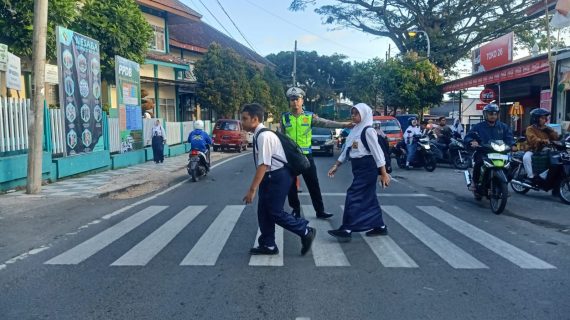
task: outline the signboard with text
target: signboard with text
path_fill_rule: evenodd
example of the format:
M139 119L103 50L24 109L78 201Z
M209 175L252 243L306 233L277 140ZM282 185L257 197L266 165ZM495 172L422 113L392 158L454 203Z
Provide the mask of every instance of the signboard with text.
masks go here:
M102 149L103 144L102 133L102 119L104 115L101 105L100 45L98 41L62 27L57 27L57 54L60 95L60 105L64 115L66 150L66 155L74 155L94 151L94 149Z
M12 89L17 90L21 90L21 62L20 58L16 56L9 52L8 53L8 58L6 76L6 87Z
M491 89L485 89L481 91L480 96L480 100L485 103L490 103L495 100L496 100L496 96L495 92Z
M119 56L115 56L115 72L118 106L118 113L121 142L121 153L143 148L143 143L141 97L140 72L140 65L137 63Z
M3 44L0 44L0 71L7 71L8 53L8 49L7 45Z
M473 74L495 69L513 62L513 53L514 33L512 32L492 41L473 51L472 55L473 69Z

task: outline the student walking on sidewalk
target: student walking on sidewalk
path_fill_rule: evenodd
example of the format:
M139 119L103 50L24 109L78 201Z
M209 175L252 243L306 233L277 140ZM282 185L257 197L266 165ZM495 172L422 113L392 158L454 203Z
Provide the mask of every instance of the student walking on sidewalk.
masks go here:
M343 150L337 161L331 168L328 174L332 178L343 163L347 160L352 162L353 181L347 193L342 224L339 229L327 231L329 234L339 239L350 240L352 232L361 232L366 231L367 236L387 235L387 228L383 221L381 209L376 194L378 179L384 188L390 184L390 178L385 167L385 159L378 141L376 130L372 127L373 121L372 110L368 105L361 103L352 108L351 113L353 121L356 125L348 136Z
M161 125L160 120L156 120L155 124L152 130L152 140L153 158L155 163L163 163L164 159L164 144L166 139L165 130Z
M241 118L242 126L249 132L254 133L253 148L254 163L256 167L256 172L251 185L243 201L247 204L252 203L257 190L259 198L257 211L259 228L261 234L258 240L258 246L251 249L249 254L256 255L274 255L279 253L275 240L275 224L299 236L302 244L301 254L305 255L310 249L316 233L315 229L308 226L308 220L288 214L283 208L287 194L294 180L291 171L285 165L287 161L284 149L277 135L264 127L262 123L264 115L264 108L258 104L248 104L243 107Z

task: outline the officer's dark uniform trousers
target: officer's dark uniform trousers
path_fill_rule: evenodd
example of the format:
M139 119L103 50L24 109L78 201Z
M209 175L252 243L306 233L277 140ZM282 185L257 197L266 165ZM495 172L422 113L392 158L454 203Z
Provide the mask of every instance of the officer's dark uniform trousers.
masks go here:
M261 234L258 240L258 245L270 247L276 246L275 239L275 223L283 228L300 236L304 236L307 229L308 221L302 218L297 218L290 214L284 211L285 198L290 187L294 179L290 171L286 166L280 169L266 173L259 187L258 196L258 222ZM257 165L256 153L254 150L254 160ZM254 141L255 146L257 141Z
M314 161L312 154L307 154L306 156L310 163L310 168L306 172L302 174L304 180L307 186L312 202L314 208L316 213L319 214L324 212L324 206L318 179L316 167ZM300 213L300 202L297 188L295 179L289 188L288 198L289 206L294 210Z

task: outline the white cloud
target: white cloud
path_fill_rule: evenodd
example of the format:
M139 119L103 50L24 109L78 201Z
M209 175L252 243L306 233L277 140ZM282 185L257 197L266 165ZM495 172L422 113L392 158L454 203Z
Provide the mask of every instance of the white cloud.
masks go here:
M316 43L319 39L320 38L315 35L309 34L304 34L306 35L302 35L298 40L300 44L309 45L307 44L312 44Z

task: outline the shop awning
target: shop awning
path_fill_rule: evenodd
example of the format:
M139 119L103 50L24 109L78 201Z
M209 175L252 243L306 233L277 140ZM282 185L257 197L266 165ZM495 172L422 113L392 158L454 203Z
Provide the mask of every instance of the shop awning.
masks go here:
M443 85L443 92L449 92L454 91L491 84L498 83L527 77L542 73L549 72L549 65L547 57L543 56L520 62L516 62L508 66L463 78L449 82Z

